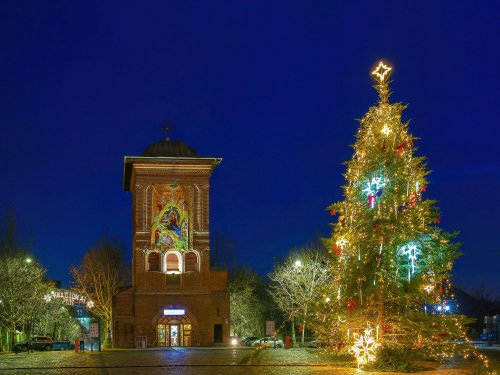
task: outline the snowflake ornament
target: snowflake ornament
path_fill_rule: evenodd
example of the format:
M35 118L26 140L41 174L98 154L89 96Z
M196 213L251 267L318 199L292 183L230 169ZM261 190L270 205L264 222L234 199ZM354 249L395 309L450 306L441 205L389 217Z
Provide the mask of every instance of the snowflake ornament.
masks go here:
M421 254L421 252L417 245L413 243L409 243L399 248L398 253L399 255L403 256L407 256L409 265L408 270L408 280L410 280L411 276L411 275L415 273L417 256Z
M392 129L386 124L385 123L381 131L384 135L388 136L392 131Z
M364 334L353 333L355 342L353 344L349 349L349 352L354 355L357 361L358 367L362 366L370 362L373 362L376 358L376 350L380 345L372 335L372 329L368 328L364 330Z

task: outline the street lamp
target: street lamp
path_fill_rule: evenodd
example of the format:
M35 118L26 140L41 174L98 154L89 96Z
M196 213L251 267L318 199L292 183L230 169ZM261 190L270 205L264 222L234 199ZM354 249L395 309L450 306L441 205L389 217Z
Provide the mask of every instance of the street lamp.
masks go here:
M302 264L300 260L296 260L294 265L295 265L296 268L300 268L302 265Z
M27 264L31 264L32 263L32 259L29 257L25 259L25 261Z

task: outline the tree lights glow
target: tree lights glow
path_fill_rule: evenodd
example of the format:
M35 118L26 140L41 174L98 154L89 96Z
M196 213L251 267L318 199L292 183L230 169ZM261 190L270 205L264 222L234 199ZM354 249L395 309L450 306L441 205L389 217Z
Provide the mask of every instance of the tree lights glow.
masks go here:
M453 263L459 255L458 245L451 242L456 234L445 233L437 225L440 221L439 211L434 201L423 199L428 184L425 158L416 155L413 135L409 131L409 123L401 120L406 106L400 103L390 103L388 79L393 69L381 61L372 72L377 82L378 104L369 108L368 112L362 117L353 148L353 158L346 163L345 183L343 187L344 200L330 205L327 210L338 214L338 221L333 224L332 235L326 242L332 253L332 268L333 282L330 289L325 290L325 295L338 296L327 303L318 303L320 322L315 328L319 341L337 343L337 348L345 344L356 357L359 367L376 359L376 351L388 349L418 348L437 359L442 358L443 350L448 350L453 340L460 337L459 318L451 319L453 315L451 309L444 320L434 321L438 316L426 313L425 306L441 303L446 297L445 285L449 279ZM354 342L348 332L357 332L368 325L378 327L376 339L372 337L369 329L362 334L355 333ZM442 331L451 336L446 340L431 340ZM421 328L420 340L414 331L417 325Z

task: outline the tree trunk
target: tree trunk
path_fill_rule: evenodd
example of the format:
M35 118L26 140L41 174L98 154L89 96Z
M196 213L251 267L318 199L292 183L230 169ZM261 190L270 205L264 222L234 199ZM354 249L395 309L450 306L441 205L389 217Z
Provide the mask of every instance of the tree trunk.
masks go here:
M296 344L295 325L294 327L294 318L292 315L291 319L292 327L292 340L293 344Z
M301 344L301 348L305 347L304 346L305 329L305 319L302 324L302 329Z
M13 324L13 327L10 340L9 339L10 343L10 348L8 349L13 350L15 342L15 330L16 332L15 324Z

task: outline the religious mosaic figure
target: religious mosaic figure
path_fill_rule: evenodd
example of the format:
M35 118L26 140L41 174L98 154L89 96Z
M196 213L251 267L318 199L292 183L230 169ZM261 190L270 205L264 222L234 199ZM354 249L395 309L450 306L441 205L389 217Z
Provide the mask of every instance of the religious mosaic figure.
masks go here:
M154 194L155 204L155 210L152 229L152 243L164 250L189 250L189 230L190 226L189 215L189 207L188 202L190 197L187 191L181 185L161 185L155 187Z

